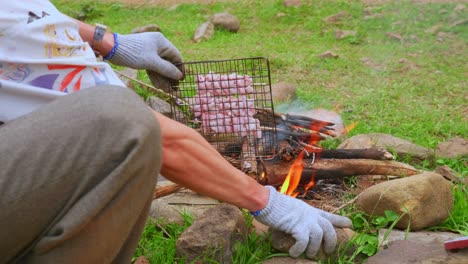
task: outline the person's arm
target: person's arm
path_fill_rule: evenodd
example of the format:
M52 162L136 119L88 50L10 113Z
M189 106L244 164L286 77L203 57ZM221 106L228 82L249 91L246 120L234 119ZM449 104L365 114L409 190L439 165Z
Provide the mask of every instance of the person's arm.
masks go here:
M109 54L113 48L115 44L114 39L114 37L112 33L108 31L105 34L102 41L102 44L97 46L93 47L94 50L100 54L100 55L105 56ZM93 39L95 30L95 26L90 25L78 20L74 19L73 20L78 24L79 28L79 33L84 42L88 42L92 47L93 45Z
M180 123L155 112L155 115L160 124L161 128L163 147L163 163L161 173L165 177L172 181L197 192L222 201L247 209L252 212L260 210L266 207L269 195L269 191L253 179L249 177L233 166L210 144L196 131Z
M184 125L161 114L154 112L155 116L161 127L163 154L161 174L170 180L197 192L233 205L247 209L252 212L257 220L276 229L290 234L296 239L296 243L290 248L289 252L292 257L297 257L304 252L311 258L316 255L323 243L324 252L331 253L335 248L337 239L334 227L351 227L351 222L348 218L336 215L317 209L298 199L280 193L271 186L263 186L237 169L231 164L195 130Z

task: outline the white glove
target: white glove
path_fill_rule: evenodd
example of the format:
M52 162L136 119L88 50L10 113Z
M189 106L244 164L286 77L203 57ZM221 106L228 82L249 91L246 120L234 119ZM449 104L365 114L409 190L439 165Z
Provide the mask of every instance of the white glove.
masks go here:
M111 62L111 63L136 69L143 69L174 80L181 80L184 76L183 71L174 65L181 65L183 61L179 50L159 32L146 32L142 33L123 35L117 34L116 37L117 48L113 56L107 60Z
M258 213L255 217L260 222L291 235L295 238L296 242L289 250L289 254L293 257L297 257L305 251L307 257L311 258L316 255L323 241L323 248L325 253L329 254L333 252L336 246L337 240L336 234L333 226L340 227L351 227L352 223L350 219L342 216L336 215L317 209L298 199L277 192L275 188L271 186L265 186L270 190L269 200L267 206Z

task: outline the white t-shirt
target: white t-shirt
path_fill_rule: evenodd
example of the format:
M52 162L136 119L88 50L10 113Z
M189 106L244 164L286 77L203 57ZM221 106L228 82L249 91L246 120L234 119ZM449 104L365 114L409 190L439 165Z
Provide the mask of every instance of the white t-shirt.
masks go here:
M6 122L33 111L60 96L94 86L110 84L126 87L108 64L97 59L88 43L83 41L79 35L78 26L73 20L62 14L48 0L31 0L27 1L3 1L0 10L0 121Z

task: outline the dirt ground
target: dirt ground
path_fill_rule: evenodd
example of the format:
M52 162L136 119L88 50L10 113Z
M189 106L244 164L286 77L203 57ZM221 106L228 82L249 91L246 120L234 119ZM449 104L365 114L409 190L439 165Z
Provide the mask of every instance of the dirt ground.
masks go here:
M120 2L131 5L167 6L170 6L183 3L198 3L209 4L219 2L235 2L235 0L104 0L110 2ZM468 0L413 0L413 2L420 3L468 3ZM363 0L361 1L367 5L370 5L392 1L394 0ZM304 3L309 2L309 0L303 0Z

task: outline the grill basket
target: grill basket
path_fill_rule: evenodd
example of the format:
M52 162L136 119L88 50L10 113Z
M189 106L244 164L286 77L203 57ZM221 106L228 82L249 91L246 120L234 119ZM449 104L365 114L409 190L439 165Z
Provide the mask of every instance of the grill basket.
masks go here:
M272 97L269 63L264 57L208 61L184 62L186 77L172 86L171 93L172 97L176 98L171 105L172 118L195 129L225 157L241 161L249 161L272 158L275 154L276 130Z

